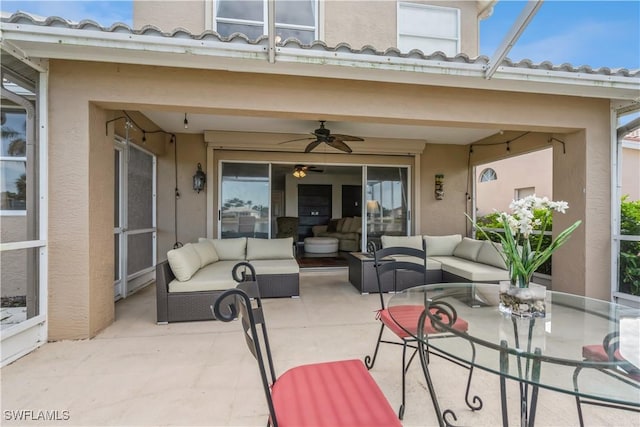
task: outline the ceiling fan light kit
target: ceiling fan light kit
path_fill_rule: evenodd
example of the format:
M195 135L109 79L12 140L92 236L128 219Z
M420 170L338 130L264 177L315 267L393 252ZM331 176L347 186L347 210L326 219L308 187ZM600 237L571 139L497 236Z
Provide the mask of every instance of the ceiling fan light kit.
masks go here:
M337 134L332 134L328 128L325 128L325 121L320 119L320 127L313 132L312 131L313 138L304 138L281 142L281 144L312 139L316 138L307 145L304 151L307 154L323 143L340 151L348 153L352 153L352 149L343 141L364 141L364 139L359 137L349 135Z

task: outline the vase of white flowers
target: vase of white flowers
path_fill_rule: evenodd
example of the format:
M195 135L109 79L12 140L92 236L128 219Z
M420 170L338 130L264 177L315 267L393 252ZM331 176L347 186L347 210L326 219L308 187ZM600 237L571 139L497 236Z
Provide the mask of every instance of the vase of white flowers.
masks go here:
M533 273L561 246L567 241L575 229L581 224L580 219L556 236L546 248L542 248L543 231L536 236L533 232L535 228L544 231L554 212L565 213L568 208L567 202L561 201L556 202L533 195L512 202L509 207L512 213L499 212L499 220L504 230L504 235L493 231L486 231L475 223L477 229L481 231L490 242L490 233L499 238L502 248L500 249L492 242L493 246L503 258L510 272L510 280L501 288L500 297L500 307L501 311L513 314L528 316L545 316L544 292L540 290L538 286L530 286Z

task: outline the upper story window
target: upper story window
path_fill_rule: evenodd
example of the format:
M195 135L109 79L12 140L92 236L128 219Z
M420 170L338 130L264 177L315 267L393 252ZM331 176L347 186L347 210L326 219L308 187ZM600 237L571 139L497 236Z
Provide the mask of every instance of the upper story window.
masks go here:
M481 182L486 182L493 181L497 180L497 175L495 171L491 168L486 168L481 172L479 180Z
M229 0L216 0L216 31L223 36L228 36L237 32L245 34L252 40L268 33L268 0L249 0L245 1ZM317 37L317 0L285 0L275 2L276 16L276 37L279 36L282 41L292 37L297 39L306 44L312 43Z
M426 56L440 50L448 56L454 56L460 52L460 9L403 2L399 2L397 18L398 40L398 48L402 52L408 52L413 49L420 49Z
M19 109L14 110L2 108L1 117L0 174L0 211L11 211L17 213L26 211L26 111Z

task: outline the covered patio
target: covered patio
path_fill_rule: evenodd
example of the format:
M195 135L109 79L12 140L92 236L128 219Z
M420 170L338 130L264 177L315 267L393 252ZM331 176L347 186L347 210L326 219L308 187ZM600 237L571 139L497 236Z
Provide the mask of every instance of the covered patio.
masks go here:
M91 339L58 341L44 346L4 368L2 372L2 388L12 393L2 393L3 425L44 425L33 419L45 410L57 418L46 421L47 425L85 426L108 425L166 425L257 426L266 424L268 412L255 361L245 348L239 322L226 323L215 321L155 325L155 291L152 285L116 305L115 322ZM348 358L362 359L372 351L378 329L375 312L379 305L378 294L362 295L348 282L347 269L307 270L301 274L301 298L263 300L278 374L295 365ZM493 426L500 424L499 382L497 376L476 370L471 390L483 399L484 409L472 414L463 402L467 371L438 358L432 358L432 373L441 404L455 410L462 424ZM407 386L407 409L402 423L406 426L429 426L437 424L419 363L412 363ZM570 396L541 389L536 420L539 426L578 425L575 400ZM400 404L399 348L382 348L372 373L394 409ZM637 426L638 416L634 413L584 405L585 424L589 426ZM517 386L508 382L510 398L510 420L518 419Z

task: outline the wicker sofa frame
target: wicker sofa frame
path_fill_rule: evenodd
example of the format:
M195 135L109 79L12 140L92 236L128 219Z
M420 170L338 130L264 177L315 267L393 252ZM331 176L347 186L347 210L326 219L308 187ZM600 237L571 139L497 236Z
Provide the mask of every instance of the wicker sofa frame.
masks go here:
M184 292L169 292L169 283L176 278L166 260L156 265L156 284L157 324L165 324L175 322L209 320L216 320L210 308L213 303L225 290L219 290ZM290 297L299 297L299 273L295 274L273 274L257 275L261 298Z

